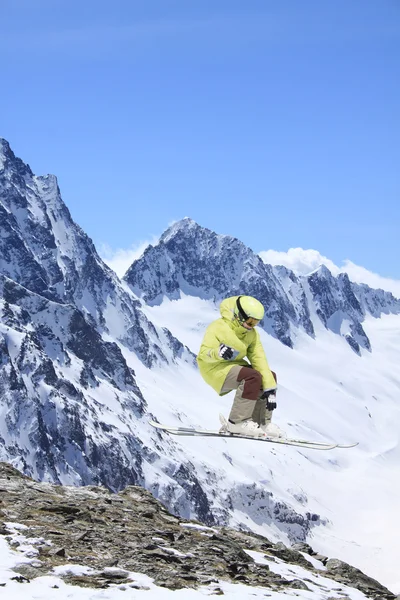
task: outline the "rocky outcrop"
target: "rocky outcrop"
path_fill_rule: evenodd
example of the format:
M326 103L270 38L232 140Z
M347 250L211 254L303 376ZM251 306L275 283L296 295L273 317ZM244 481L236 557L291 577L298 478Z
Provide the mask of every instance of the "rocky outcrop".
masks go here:
M217 586L222 580L284 592L290 588L305 589L314 581L322 587L328 578L340 583L336 588L344 598L349 587L358 589L370 598L394 600L395 596L383 586L351 566L334 559L324 559L327 570L322 571L311 564L305 557L313 551L308 545L301 545L296 549L273 543L260 535L218 527L208 527L193 521L185 522L168 512L149 492L138 486L130 486L115 495L104 488L91 486L77 488L38 483L22 474L6 463L0 463L0 533L23 560L15 569L17 581L25 583L41 575L58 572L67 583L78 586L104 588L117 585L120 589L143 588L135 582L131 572L149 575L157 585L171 589L190 588L213 584L213 593L223 593ZM305 575L287 577L276 573L270 567L277 559L293 566L303 567ZM255 560L252 552L263 558L265 562ZM0 581L0 585L7 587L7 583Z

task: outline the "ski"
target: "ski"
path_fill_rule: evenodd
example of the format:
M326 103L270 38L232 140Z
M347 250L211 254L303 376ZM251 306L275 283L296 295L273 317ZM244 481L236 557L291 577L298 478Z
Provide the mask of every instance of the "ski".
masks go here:
M330 450L336 448L348 448L358 445L356 444L348 445L347 446L322 442L314 442L303 440L280 438L256 438L249 436L234 434L225 431L207 430L199 429L191 427L177 427L164 425L151 420L150 424L157 429L165 431L173 435L182 436L196 436L211 437L243 439L285 445L295 446L304 448L324 450Z

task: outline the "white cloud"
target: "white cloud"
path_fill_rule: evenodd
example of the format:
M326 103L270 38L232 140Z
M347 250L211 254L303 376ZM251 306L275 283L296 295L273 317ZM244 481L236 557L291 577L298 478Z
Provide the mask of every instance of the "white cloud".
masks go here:
M286 252L281 252L273 250L269 250L260 252L260 256L265 263L273 265L282 265L292 270L299 275L303 275L307 274L324 264L335 276L342 272L346 272L351 280L357 283L364 283L375 289L380 288L393 293L396 297L400 298L400 281L384 277L372 272L361 266L357 265L350 260L346 259L341 266L335 265L332 261L315 250L310 249L306 250L299 248L291 248Z
M101 245L100 248L99 253L103 261L112 269L116 272L119 277L123 276L134 261L135 260L141 257L146 248L151 244L157 244L158 238L154 237L151 241L140 242L139 244L134 245L127 249L114 249L106 244Z
M301 248L291 248L286 252L281 252L273 250L263 251L259 253L263 261L268 264L275 265L282 265L292 270L299 275L305 275L316 269L322 264L326 265L335 276L341 271L332 261L315 250L305 250Z

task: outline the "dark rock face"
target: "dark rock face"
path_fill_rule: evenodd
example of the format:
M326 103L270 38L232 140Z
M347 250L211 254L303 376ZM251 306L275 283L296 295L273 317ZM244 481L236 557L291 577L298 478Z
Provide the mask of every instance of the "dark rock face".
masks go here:
M346 274L340 274L337 278L333 277L329 270L325 267L321 267L320 269L308 277L307 279L318 314L325 327L330 329L336 333L344 335L350 346L355 352L360 353L360 346L368 350L371 350L370 342L361 324L365 317L365 313L362 309L360 304L355 294L350 281ZM348 330L343 330L344 326Z
M384 314L400 314L400 300L395 299L392 294L381 290L374 290L363 284L355 284L350 281L347 274L340 274L335 278L326 267L323 266L307 278L317 312L324 325L336 333L343 335L353 350L359 354L361 347L371 351L371 344L361 324L367 313L377 318Z
M229 505L231 510L242 510L243 505L251 507L249 510L252 520L259 525L267 524L269 525L273 524L280 530L285 533L290 541L296 543L306 540L313 527L326 523L320 519L319 515L307 513L304 516L298 513L285 503L275 499L272 493L256 484L251 485L237 485L229 494Z
M326 558L327 571L318 571L304 557L299 550L312 554L311 546L303 545L298 549L285 547L282 543L274 544L262 536L219 527L206 527L197 522L183 522L171 514L143 488L131 485L116 495L103 488L92 486L77 488L38 483L20 473L8 464L0 463L0 486L2 497L0 508L0 533L15 551L25 558L24 563L14 569L21 581L28 585L30 580L50 573L54 567L65 566L63 580L72 585L96 588L107 588L117 585L127 589L146 589L129 574L133 572L149 575L158 586L171 589L194 588L204 585L211 585L214 593L222 593L218 585L222 580L284 592L288 589L308 589L309 578L322 576L325 586L327 577L340 584L334 587L345 597L350 587L360 590L368 597L395 600L395 596L383 586L360 571L343 562ZM290 566L300 565L306 573L303 579L294 577L286 578L274 573L267 564L257 564L249 553L256 551L273 563L277 558ZM88 568L83 576L67 570L70 563ZM0 582L7 592L8 582Z
M2 404L8 407L6 426L12 441L6 450L9 456L19 456L25 472L38 477L59 482L66 476L81 483L98 482L114 489L119 478L121 484L144 479L134 474L135 470L140 473L140 462L133 468L123 464L118 455L123 454L116 430L108 436L116 454L108 453L108 463L94 465L91 457L99 453L107 454L108 442L95 435L105 416L89 398L94 384L111 385L120 396L120 401L129 404L132 414L140 418L146 407L145 400L136 384L132 370L128 368L117 345L104 341L96 329L85 320L80 312L69 304L60 304L28 292L25 288L0 276L0 295L5 301L8 326L0 333L1 359L0 368L0 394ZM81 364L91 371L93 379L83 391L79 379ZM24 326L19 318L22 310L29 314L28 325ZM137 450L137 443L131 435L129 445ZM28 443L22 443L21 432L27 433ZM17 333L19 344L16 352L15 341ZM65 374L72 369L68 379Z
M355 352L360 353L360 348L371 350L370 342L361 324L367 313L377 317L384 313L400 314L400 302L389 293L352 283L345 273L335 278L324 265L308 277L298 277L286 267L273 267L264 263L258 256L237 239L217 234L186 218L170 227L163 235L157 245L148 247L141 258L134 262L128 270L124 278L134 292L150 304L160 304L165 296L171 299L178 299L182 293L219 301L226 297L234 295L251 295L259 299L266 309L265 318L261 326L287 346L293 347L295 329L301 329L314 338L315 332L310 310L315 311L326 328L344 337Z

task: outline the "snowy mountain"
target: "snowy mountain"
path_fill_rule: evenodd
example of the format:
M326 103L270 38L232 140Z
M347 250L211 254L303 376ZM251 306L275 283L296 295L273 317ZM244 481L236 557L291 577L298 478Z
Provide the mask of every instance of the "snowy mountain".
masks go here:
M101 483L116 491L129 484L139 484L148 488L172 510L184 516L196 516L208 524L229 522L229 508L235 493L235 483L228 481L224 496L214 499L213 492L218 475L195 456L190 456L174 442L158 434L148 423L149 410L158 411L158 403L165 403L169 393L180 394L170 384L159 380L156 375L165 372L176 381L199 379L192 353L162 325L155 325L147 317L141 302L100 259L91 241L73 221L61 198L54 176L38 177L19 159L15 157L7 142L1 140L0 155L0 358L0 458L6 460L37 479L65 484ZM275 516L280 528L296 539L304 540L310 528L318 523L318 517L313 521L290 506L274 498L269 501L268 513ZM155 381L156 404L150 408L143 390ZM138 386L137 372L143 382ZM235 500L241 507L242 499Z
M399 301L390 294L350 282L346 276L333 277L324 267L306 277L298 277L283 267L271 267L235 238L217 235L186 218L173 226L131 266L123 282L102 262L88 236L75 224L62 201L55 177L38 177L0 140L0 457L36 479L71 485L102 484L115 491L131 484L147 487L172 512L184 518L196 518L209 526L229 524L288 544L309 541L319 552L354 564L393 589L400 588L396 568L400 555L392 547L400 493L399 447L400 333ZM218 315L219 299L238 292L256 295L268 309L260 334L272 367L279 375L279 406L275 420L292 435L318 440L360 441L360 447L350 452L316 453L236 440L177 438L155 432L147 423L150 415L164 422L216 428L219 413L229 411L230 397L219 398L202 380L193 361L206 326Z
M370 342L362 326L367 313L379 318L381 314L400 314L400 300L394 298L391 293L352 283L345 273L335 278L324 265L307 277L299 277L285 267L273 267L263 263L260 257L238 240L226 235L218 235L187 218L174 224L162 235L158 244L147 248L141 258L132 264L124 278L134 292L148 304L155 305L160 304L164 298L177 299L186 294L216 301L231 295L245 294L257 297L266 306L266 314L262 327L289 347L293 347L297 331L301 330L313 337L315 333L310 313L315 312L326 328L345 337L352 348L359 354L360 347L370 350Z
M120 347L147 368L178 363L193 365L194 356L166 329L154 326L143 313L140 302L127 291L116 276L100 259L91 241L73 221L61 198L55 176L36 177L28 166L15 156L5 140L0 141L0 456L38 479L73 484L103 483L112 489L120 489L131 482L149 486L153 479L148 475L163 455L156 452L157 437L147 423L146 402L137 384L133 368L127 364ZM164 460L159 470L170 470L166 478L168 502L178 501L192 505L192 500L173 478L174 471L184 468L187 460Z

